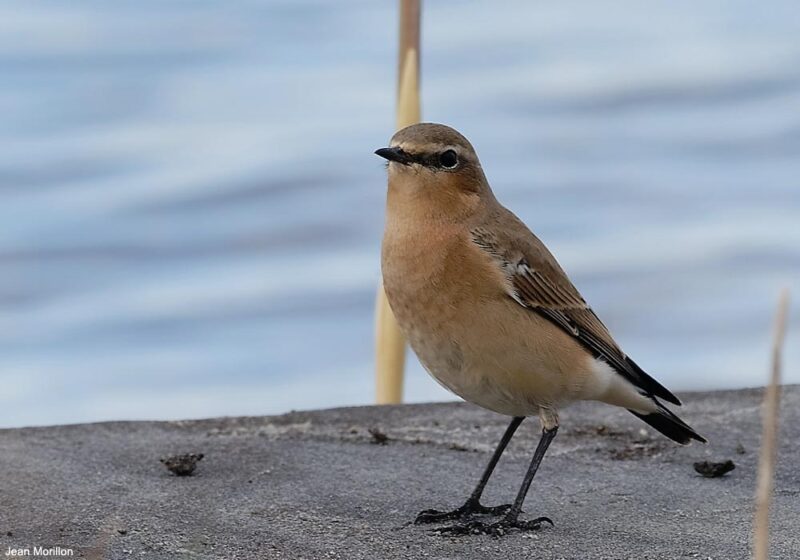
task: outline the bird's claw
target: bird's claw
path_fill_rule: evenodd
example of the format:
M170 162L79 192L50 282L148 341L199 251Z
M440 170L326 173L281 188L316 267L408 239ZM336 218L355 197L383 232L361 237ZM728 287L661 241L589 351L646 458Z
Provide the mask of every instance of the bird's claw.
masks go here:
M451 520L459 520L468 518L474 515L500 515L504 514L511 508L510 504L488 507L482 505L478 502L469 501L453 511L445 512L433 509L424 510L418 514L414 522L416 524L425 524L434 523Z
M513 530L528 531L536 530L540 529L543 523L549 523L552 527L553 523L549 517L540 517L533 520L525 521L509 519L505 518L497 522L490 524L478 521L471 521L442 528L435 531L440 534L453 536L474 535L487 535L495 537L500 537L509 533Z

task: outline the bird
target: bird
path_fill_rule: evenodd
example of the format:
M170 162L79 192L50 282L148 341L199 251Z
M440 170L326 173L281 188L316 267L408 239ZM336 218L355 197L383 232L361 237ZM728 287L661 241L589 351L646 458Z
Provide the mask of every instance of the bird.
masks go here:
M416 517L415 523L456 522L441 533L502 535L514 530L535 530L552 519L542 516L532 520L520 519L523 502L540 464L559 427L559 410L570 402L589 400L624 408L662 434L680 444L707 441L664 404L680 405L682 401L627 356L540 239L495 197L473 146L461 133L443 124L418 123L396 131L388 146L374 152L385 160L388 173L385 226L381 248L381 273L387 299L400 328L425 369L437 382L469 403L512 418L472 494L462 506L451 511L425 510ZM542 434L514 502L488 508L479 501L501 455L524 419L539 416ZM501 517L495 522L475 520L480 513L481 519Z

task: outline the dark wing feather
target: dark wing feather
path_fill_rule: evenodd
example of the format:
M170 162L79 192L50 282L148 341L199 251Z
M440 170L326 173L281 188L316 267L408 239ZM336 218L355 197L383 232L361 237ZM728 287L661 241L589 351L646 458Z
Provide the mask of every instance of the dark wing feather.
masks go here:
M534 236L537 246L528 251L517 248L503 251L495 236L486 230L480 228L472 231L473 241L497 260L509 277L514 292L510 295L519 303L543 316L575 338L596 357L606 362L620 375L647 394L677 405L682 404L672 393L628 358L616 344L605 326L581 296L552 256Z

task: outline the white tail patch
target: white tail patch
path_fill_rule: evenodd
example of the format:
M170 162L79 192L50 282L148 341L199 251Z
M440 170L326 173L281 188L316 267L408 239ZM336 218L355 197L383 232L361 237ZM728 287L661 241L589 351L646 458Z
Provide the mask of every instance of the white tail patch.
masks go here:
M590 357L590 372L586 379L581 396L582 400L594 400L636 411L645 414L658 411L658 407L652 399L641 394L637 388L614 370L611 366L601 359Z

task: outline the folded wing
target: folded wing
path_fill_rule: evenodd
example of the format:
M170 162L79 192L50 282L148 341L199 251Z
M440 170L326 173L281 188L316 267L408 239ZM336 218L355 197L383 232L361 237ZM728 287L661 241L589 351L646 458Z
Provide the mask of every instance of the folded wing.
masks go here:
M555 259L538 239L514 217L515 221L524 229L512 230L504 235L505 240L486 228L476 228L471 231L473 242L493 257L503 268L509 280L510 290L509 295L521 305L543 316L575 338L596 357L608 363L612 368L646 395L652 397L658 397L672 404L681 405L680 400L626 356L614 341L606 327L588 305L560 267Z

